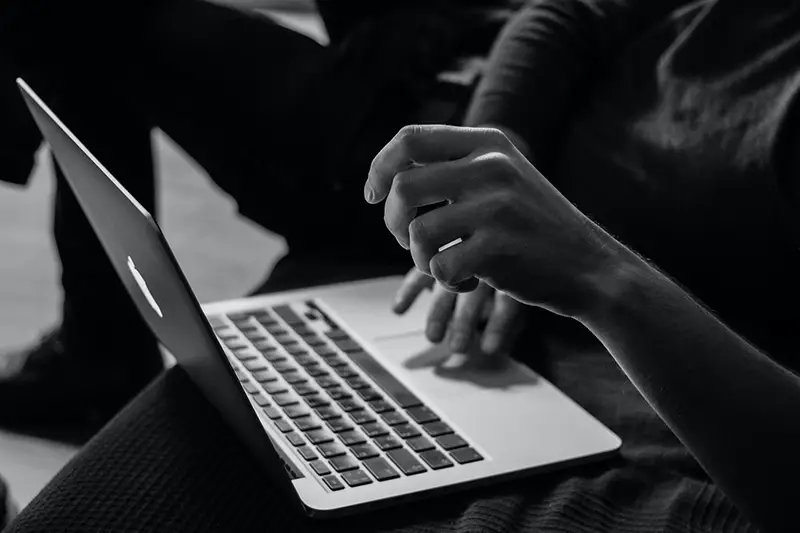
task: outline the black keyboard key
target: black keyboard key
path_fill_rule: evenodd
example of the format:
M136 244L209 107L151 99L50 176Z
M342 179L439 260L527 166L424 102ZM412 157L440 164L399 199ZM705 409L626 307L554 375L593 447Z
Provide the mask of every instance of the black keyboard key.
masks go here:
M331 442L327 443L324 443L318 446L317 448L319 452L323 457L328 458L334 457L345 454L348 451L342 445L337 442Z
M352 398L352 394L342 388L332 388L327 391L329 396L334 400L344 400Z
M253 398L259 406L264 407L271 405L271 403L269 399L269 397L264 394L259 392L259 393L253 396Z
M325 406L320 406L315 408L317 414L321 419L326 421L329 420L339 418L343 415L335 408L327 405ZM306 400L308 404L308 401L313 398L307 398Z
M375 390L370 387L366 387L368 388L363 388L356 391L359 396L362 400L370 402L370 401L383 400L383 396Z
M362 426L363 431L370 437L375 438L389 433L388 429L382 424L378 422L370 422L372 423L367 423Z
M260 358L259 354L252 351L238 351L234 353L235 357L240 361L245 362L255 360L259 360Z
M296 405L290 405L284 408L284 411L289 418L294 419L307 416L311 413L304 405L298 404Z
M260 390L256 385L249 381L244 383L243 382L243 386L246 391L250 394L256 394L260 392Z
M453 462L445 456L441 451L433 449L435 450L430 450L420 453L420 456L432 469L437 470L453 466Z
M391 435L387 435L385 436L381 436L374 439L375 444L382 450L385 451L391 450L402 447L402 443L395 437Z
M368 443L356 445L350 448L351 451L356 458L363 461L363 460L379 456L379 452L375 447Z
M334 340L334 344L341 350L346 353L361 351L362 349L359 344L354 341L350 339L344 339L340 340Z
M421 434L415 427L409 424L402 424L393 427L393 429L398 436L404 439L408 439L420 436Z
M467 442L457 434L448 434L436 438L437 443L444 449L448 451L467 446Z
M292 425L286 420L284 419L280 419L275 421L275 424L278 429L283 433L288 433L292 431L293 429Z
M306 372L311 376L319 381L323 378L332 379L329 377L330 373L316 363L312 366L306 367Z
M283 363L287 361L287 357L282 354L276 350L272 350L263 354L265 359L269 362L274 365L277 363Z
M313 347L322 346L326 344L322 338L315 334L310 334L312 335L303 336L307 344Z
M304 320L288 305L280 305L272 308L272 312L273 311L289 325L295 325L304 324Z
M303 458L307 461L314 461L319 457L315 451L309 446L300 446L297 450Z
M397 449L387 452L387 455L404 474L409 476L425 472L427 471L426 467L412 454L407 449Z
M302 383L306 383L308 380L301 374L297 372L293 372L284 374L284 379L288 384L294 385Z
M269 370L262 370L253 373L253 377L260 383L265 383L272 382L277 380L277 375Z
M307 433L307 437L311 443L317 445L333 441L334 439L333 435L325 429L320 429L316 430L313 430Z
M311 416L305 416L294 420L295 424L299 430L303 432L307 432L312 430L321 428L322 425L318 418Z
M297 397L292 394L288 393L281 393L273 396L273 400L278 406L283 407L299 403Z
M313 330L304 324L297 324L293 326L294 331L299 335L304 337L315 334Z
M327 375L327 371L325 373L326 375L318 376L314 376L319 386L325 389L336 387L339 385L339 382L335 379ZM310 370L308 374L311 374Z
M321 476L325 476L331 473L331 471L327 464L323 461L319 460L315 460L310 463L310 465L317 475Z
M270 315L266 310L261 309L251 312L250 316L255 319L259 321L259 322L263 320L271 320L271 316Z
M279 409L275 407L267 407L263 409L263 410L268 417L273 420L275 420L282 417L282 411Z
M247 337L250 335L260 335L260 331L252 322L248 322L248 323L239 327L240 332Z
M324 476L323 480L330 490L334 491L343 490L345 487L343 483L334 475Z
M297 394L301 396L307 396L316 394L320 394L316 387L307 383L299 383L294 385L294 389Z
M302 436L294 432L286 434L286 437L292 445L296 447L302 446L306 443Z
M311 407L316 409L317 408L325 407L330 406L330 402L322 396L318 395L313 395L304 397L305 402Z
M327 425L333 432L338 433L351 430L355 427L345 418L340 417L327 421Z
M287 330L277 323L269 324L264 326L267 331L274 336L283 335L287 333Z
M254 327L255 328L250 329L246 332L243 332L246 338L258 349L257 343L264 341L268 342L268 339L264 336L260 330Z
M387 460L382 457L376 457L364 461L364 465L371 474L379 481L384 481L398 478L400 477L397 471L391 466Z
M360 469L351 470L342 474L342 477L349 486L354 487L360 486L372 483L372 479L364 472Z
M244 362L244 367L251 371L256 371L267 370L266 363L259 359L249 360Z
M353 399L343 399L338 402L341 408L346 412L350 412L358 410L363 409L363 407L360 403Z
M358 389L369 388L369 383L359 376L353 376L345 380L351 389L357 390Z
M407 424L408 420L400 413L396 411L384 412L381 416L384 422L389 425L392 426L403 424Z
M282 374L283 374L297 371L297 367L292 363L288 362L278 362L273 365L274 369Z
M342 432L338 435L339 439L347 446L352 446L365 443L367 440L365 436L358 430L354 429L354 430Z
M423 405L407 409L406 413L416 422L420 424L431 422L440 421L439 417L431 410L426 406Z
M320 345L316 346L311 346L317 354L324 357L336 354L336 352L327 345Z
M339 367L348 365L348 361L341 356L338 352L333 352L328 355L322 355L323 360L331 367Z
M311 356L307 354L297 355L294 360L301 366L307 369L313 366L319 366L319 362Z
M263 384L264 390L268 393L272 395L288 392L288 388L285 384L275 381L276 382L271 382Z
M286 350L289 354L296 358L302 356L308 356L309 354L308 350L299 345L286 345Z
M477 451L470 447L463 447L450 452L450 455L460 464L466 464L483 460L483 458Z
M423 403L412 393L396 378L391 374L370 354L362 350L348 353L349 358L380 386L379 387L404 409L420 405Z
M341 366L333 367L335 372L342 378L346 378L359 375L352 369L351 365L343 365Z
M370 407L374 412L379 414L390 411L394 411L394 407L390 404L384 400L375 400L368 403Z
M435 448L433 444L426 438L422 436L417 437L409 439L407 443L412 450L418 453L429 450Z
M440 421L438 422L432 422L422 425L423 429L431 436L436 437L454 432L446 423Z
M326 336L333 340L349 340L350 338L348 334L344 330L338 329L332 329L325 333Z
M335 471L340 473L355 469L359 467L359 462L351 456L347 455L343 455L330 459L330 462Z
M360 410L349 413L349 415L356 424L362 425L377 421L372 414L365 410Z

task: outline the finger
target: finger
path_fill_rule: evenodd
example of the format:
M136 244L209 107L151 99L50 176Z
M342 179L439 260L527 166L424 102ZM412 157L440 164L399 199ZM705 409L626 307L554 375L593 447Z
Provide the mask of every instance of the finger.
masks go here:
M434 282L433 278L421 272L417 268L412 268L408 273L396 295L393 310L397 314L402 314L406 312L422 291L431 287Z
M431 342L438 343L443 340L447 330L447 326L451 319L456 300L457 295L444 289L441 285L437 284L433 290L433 295L431 307L429 311L426 329L426 336Z
M431 275L430 262L436 254L446 251L449 247L458 245L458 241L468 239L473 232L476 222L482 220L481 214L472 204L452 204L444 206L419 216L411 221L407 229L412 258L417 268L425 274Z
M490 316L482 337L481 346L483 352L490 355L502 353L513 341L515 336L518 332L518 326L520 319L522 304L503 293L499 291L495 293L493 311Z
M477 149L488 145L497 146L510 144L507 138L499 130L488 128L472 128L438 125L415 125L402 128L398 133L373 159L365 186L365 199L370 203L377 203L386 197L397 174L410 168L414 164L424 164L456 160L466 156Z
M429 267L432 276L450 292L468 292L476 289L482 266L487 254L487 247L486 238L481 234L476 233L456 244L434 255L430 261Z
M479 287L470 293L458 295L455 307L455 312L448 331L450 342L450 348L453 352L462 353L466 351L477 327L481 312L485 305L487 300L491 299L494 289L482 282Z

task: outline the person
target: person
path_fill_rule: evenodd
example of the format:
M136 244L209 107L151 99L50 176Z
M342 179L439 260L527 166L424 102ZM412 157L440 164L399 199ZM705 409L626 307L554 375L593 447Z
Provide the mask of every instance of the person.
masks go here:
M320 219L329 233L344 236L363 226L364 210L349 192L381 144L437 95L436 75L460 58L488 48L501 23L491 17L495 2L383 2L354 10L344 2L317 2L332 42L325 47L252 11L230 8L237 0L141 2L124 13L95 0L69 3L30 0L5 2L0 11L0 103L9 110L0 131L0 179L24 184L41 138L14 86L14 77L22 75L109 170L151 213L157 210L149 130L159 126L209 173L222 190L236 199L241 214L286 238L292 256L348 256L381 255L388 271L408 264L379 232L359 229L359 239L319 239ZM93 433L163 368L161 355L150 332L133 307L56 164L56 188L53 227L63 290L62 322L36 345L0 357L0 426L81 442ZM452 114L462 112L467 98L457 96ZM315 190L314 198L299 197L307 189ZM339 198L336 210L327 200ZM107 356L111 345L117 355Z

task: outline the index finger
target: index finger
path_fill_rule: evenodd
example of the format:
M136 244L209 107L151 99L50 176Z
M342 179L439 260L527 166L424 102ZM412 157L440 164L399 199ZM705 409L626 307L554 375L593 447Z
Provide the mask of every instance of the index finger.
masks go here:
M388 144L373 159L365 186L365 199L373 204L383 200L389 193L394 177L399 173L410 168L415 164L450 161L465 157L477 149L503 142L508 142L505 136L498 130L487 128L472 128L441 125L416 125L403 127Z

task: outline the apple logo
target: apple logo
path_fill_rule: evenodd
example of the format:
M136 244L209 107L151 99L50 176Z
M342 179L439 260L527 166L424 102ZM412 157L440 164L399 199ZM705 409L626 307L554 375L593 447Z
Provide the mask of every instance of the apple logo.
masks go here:
M158 315L160 318L164 318L162 312L157 302L149 290L143 277L137 269L131 257L128 255L127 265L134 279L150 305Z

